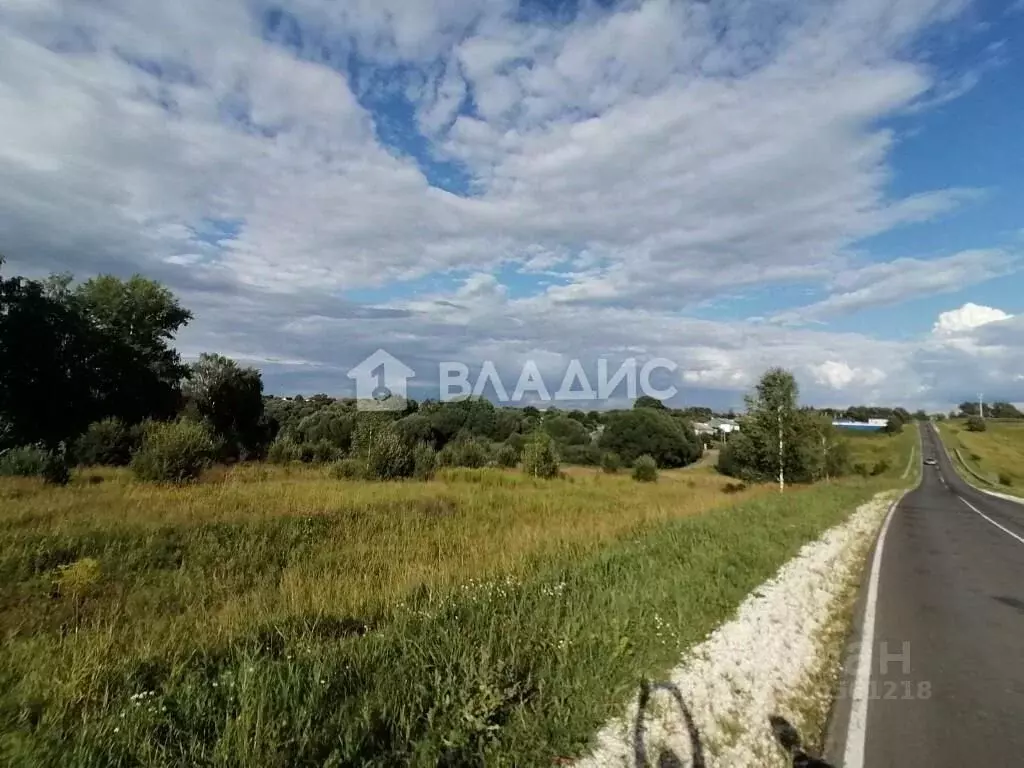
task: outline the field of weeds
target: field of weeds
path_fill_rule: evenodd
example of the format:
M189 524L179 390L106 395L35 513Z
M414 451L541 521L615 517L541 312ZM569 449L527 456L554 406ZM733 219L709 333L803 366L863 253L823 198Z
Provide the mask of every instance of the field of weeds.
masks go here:
M729 615L744 595L811 540L892 479L881 477L792 490L782 497L770 487L744 488L703 468L662 473L658 482L645 484L589 469L571 469L563 480L541 481L501 470L449 470L430 483L371 483L332 480L324 471L301 467L246 466L210 473L200 484L179 488L139 485L121 471L82 471L68 488L49 488L33 480L0 480L0 763L23 765L544 765L585 750L588 737L620 705L642 674L657 674Z

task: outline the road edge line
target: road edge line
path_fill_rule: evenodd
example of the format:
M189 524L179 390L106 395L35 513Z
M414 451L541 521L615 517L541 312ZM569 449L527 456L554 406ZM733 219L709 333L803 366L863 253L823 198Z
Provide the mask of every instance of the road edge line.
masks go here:
M824 757L833 764L845 768L862 768L866 735L867 690L869 686L873 649L874 629L881 561L885 536L894 513L907 494L918 487L923 479L923 472L914 488L904 488L891 503L868 556L871 566L869 578L861 583L850 631L843 654L841 679L849 679L849 672L855 669L853 696L835 701L826 734ZM860 744L851 756L851 740L856 740L855 729L859 729ZM860 682L862 668L868 671L868 681ZM870 639L865 642L866 631L870 629ZM855 711L859 706L863 711L855 717Z
M991 524L1012 537L1024 545L1024 538L1005 527L999 523L993 520L975 507L975 506L961 496L957 495L960 500L974 512Z

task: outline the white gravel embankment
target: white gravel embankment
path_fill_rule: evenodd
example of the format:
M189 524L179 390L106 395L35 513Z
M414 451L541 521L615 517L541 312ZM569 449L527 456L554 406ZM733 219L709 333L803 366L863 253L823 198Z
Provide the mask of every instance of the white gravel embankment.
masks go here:
M643 718L640 750L635 742L638 705L635 699L624 718L612 722L599 732L595 752L575 764L577 768L637 766L644 754L649 765L659 765L659 755L667 749L686 766L693 765L693 734L698 734L705 765L733 768L790 764L773 739L768 717L777 714L796 722L794 695L806 688L821 665L823 638L856 569L863 567L865 555L888 509L893 494L881 494L858 508L846 522L829 530L820 539L804 546L799 554L745 599L734 618L714 631L704 642L691 649L663 683L655 683ZM818 707L827 706L829 691L816 691ZM676 695L682 699L692 718L689 729Z

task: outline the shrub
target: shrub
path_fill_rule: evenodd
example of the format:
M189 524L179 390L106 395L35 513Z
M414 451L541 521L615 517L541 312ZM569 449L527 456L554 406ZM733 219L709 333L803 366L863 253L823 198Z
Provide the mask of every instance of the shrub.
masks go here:
M178 483L196 480L205 468L210 465L215 448L209 427L203 423L183 420L178 422L152 423L147 426L141 447L134 455L131 462L131 469L137 478L144 481Z
M336 479L343 480L354 480L363 479L367 476L366 465L362 460L354 458L345 458L334 463L331 468L331 476Z
M658 478L658 468L654 458L649 455L643 455L636 459L633 465L632 479L641 482L655 482Z
M86 557L58 567L55 582L59 596L70 598L77 601L94 592L102 577L102 570L99 561L93 558Z
M985 420L979 416L972 416L968 418L966 425L967 430L973 432L982 432L987 430L987 424Z
M380 480L392 480L412 476L415 468L414 450L410 448L396 429L388 427L374 431L366 444L364 457L367 477Z
M535 477L549 478L558 477L560 470L560 462L552 438L546 433L538 431L532 435L526 444L523 453L523 468L526 473Z
M64 450L52 452L48 452L45 456L41 475L44 481L48 484L64 486L68 484L70 480L71 474L68 458Z
M518 464L520 456L520 452L512 445L508 443L503 443L497 449L494 455L497 466L505 468L513 468Z
M0 476L42 477L47 460L47 451L39 446L23 446L12 448L0 454Z
M862 477L868 477L870 474L870 468L866 464L862 463L858 463L854 465L854 472L858 475Z
M129 427L116 418L108 418L91 424L75 443L74 456L78 464L88 466L126 466L130 463L132 455L138 448L142 439L143 431L142 427Z
M272 463L279 464L285 464L300 460L301 456L301 448L299 444L288 438L279 438L270 445L267 455L267 460ZM310 454L312 457L312 450Z
M453 467L481 468L487 465L490 459L490 453L489 446L483 441L475 437L462 437L447 444L438 455L439 465Z
M884 474L890 467L890 463L885 459L881 459L876 462L871 470L871 475L876 476Z
M601 465L602 469L605 473L612 474L617 473L621 467L621 460L617 453L611 452L607 452L602 456Z
M341 451L336 445L326 440L321 440L312 444L311 449L312 460L314 463L323 464L334 462L341 458Z
M1013 477L1006 472L999 472L998 479L1000 484L1006 486L1013 486Z
M568 464L588 466L594 466L600 464L602 453L596 445L573 445L563 446L560 450L561 458Z
M413 453L413 477L418 480L425 481L432 479L435 473L437 465L437 453L429 443L423 442L416 446Z

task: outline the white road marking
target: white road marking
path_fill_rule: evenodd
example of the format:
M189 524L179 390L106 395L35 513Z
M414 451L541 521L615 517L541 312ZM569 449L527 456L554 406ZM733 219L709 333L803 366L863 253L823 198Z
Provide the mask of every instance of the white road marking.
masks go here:
M979 510L964 498L958 496L959 499L973 511L987 521L1023 544L1024 544L1024 538L1023 538L992 519Z
M844 756L842 764L845 768L864 768L867 715L872 664L876 613L881 563L885 539L893 514L903 497L902 493L892 504L886 517L878 537L870 574L859 655L854 683Z

